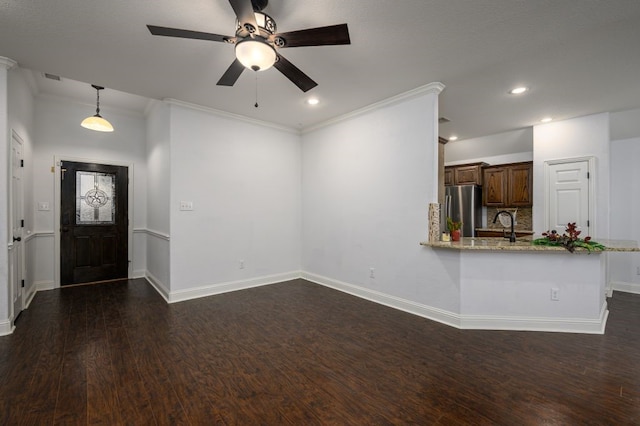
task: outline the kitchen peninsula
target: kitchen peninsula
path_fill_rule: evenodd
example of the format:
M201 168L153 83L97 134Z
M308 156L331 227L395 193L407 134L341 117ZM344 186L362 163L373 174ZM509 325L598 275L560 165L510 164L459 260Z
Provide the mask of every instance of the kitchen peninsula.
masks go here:
M606 246L605 252L577 249L574 254L561 247L536 246L526 239L512 243L502 238L463 238L458 242L424 242L420 244L434 250L459 290L460 304L459 327L465 329L550 331L604 334L608 312L606 298L606 275L605 260L607 251L623 251L640 252L637 243L632 241L598 241Z

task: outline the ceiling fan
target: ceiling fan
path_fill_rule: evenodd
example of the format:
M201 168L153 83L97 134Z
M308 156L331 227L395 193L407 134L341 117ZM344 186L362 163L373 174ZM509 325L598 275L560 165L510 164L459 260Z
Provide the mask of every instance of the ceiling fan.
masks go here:
M236 58L217 83L222 86L233 86L245 68L257 71L265 70L273 66L305 93L318 84L279 53L278 49L293 47L350 44L350 39L347 24L341 24L281 33L277 33L276 22L268 15L262 12L269 0L228 0L237 17L235 37L182 29L147 25L150 32L154 35L223 42L235 45Z

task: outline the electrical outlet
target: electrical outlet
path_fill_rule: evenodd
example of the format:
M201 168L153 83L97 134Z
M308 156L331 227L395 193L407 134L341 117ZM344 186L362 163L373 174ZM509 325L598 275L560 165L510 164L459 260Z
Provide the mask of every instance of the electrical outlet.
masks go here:
M637 266L637 275L640 275L640 266Z
M559 289L557 288L551 288L551 300L554 301L559 301Z
M370 278L375 278L375 270L374 268L370 268Z
M239 269L243 269L245 268L245 264L244 260L239 260Z
M180 211L193 211L193 202L191 201L180 201Z

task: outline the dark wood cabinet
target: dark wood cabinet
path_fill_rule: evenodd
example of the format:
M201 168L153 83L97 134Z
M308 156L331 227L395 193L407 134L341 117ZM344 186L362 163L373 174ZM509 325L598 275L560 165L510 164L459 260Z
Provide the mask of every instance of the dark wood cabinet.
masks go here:
M485 167L483 171L483 204L492 207L518 207L531 206L533 201L532 180L532 162L525 162Z
M494 206L499 207L506 206L508 193L507 189L508 181L508 174L506 169L502 167L488 167L483 170L483 204L487 206Z
M445 168L444 175L444 184L445 186L454 185L454 170L451 168Z
M509 193L508 199L511 206L531 206L533 201L532 181L533 179L532 163L526 163L522 164L509 166Z
M467 164L454 166L449 166L445 167L445 185L482 185L482 167L487 165L485 163L475 163L471 164Z

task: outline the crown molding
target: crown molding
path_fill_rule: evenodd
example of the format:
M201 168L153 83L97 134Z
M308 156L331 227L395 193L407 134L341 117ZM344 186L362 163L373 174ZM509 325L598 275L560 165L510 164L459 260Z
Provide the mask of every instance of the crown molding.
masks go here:
M190 103L171 98L166 98L162 101L168 104L196 110L208 113L222 117L244 122L287 132L299 135L300 131L294 128L284 126L268 122L250 118L245 116L195 104Z
M11 59L6 57L0 56L0 67L3 67L8 70L12 68L17 65L17 62Z
M306 133L349 119L362 115L371 111L399 103L416 97L425 94L440 94L446 87L443 83L437 82L433 82L428 84L394 96L353 111L335 118L302 129L301 133Z

